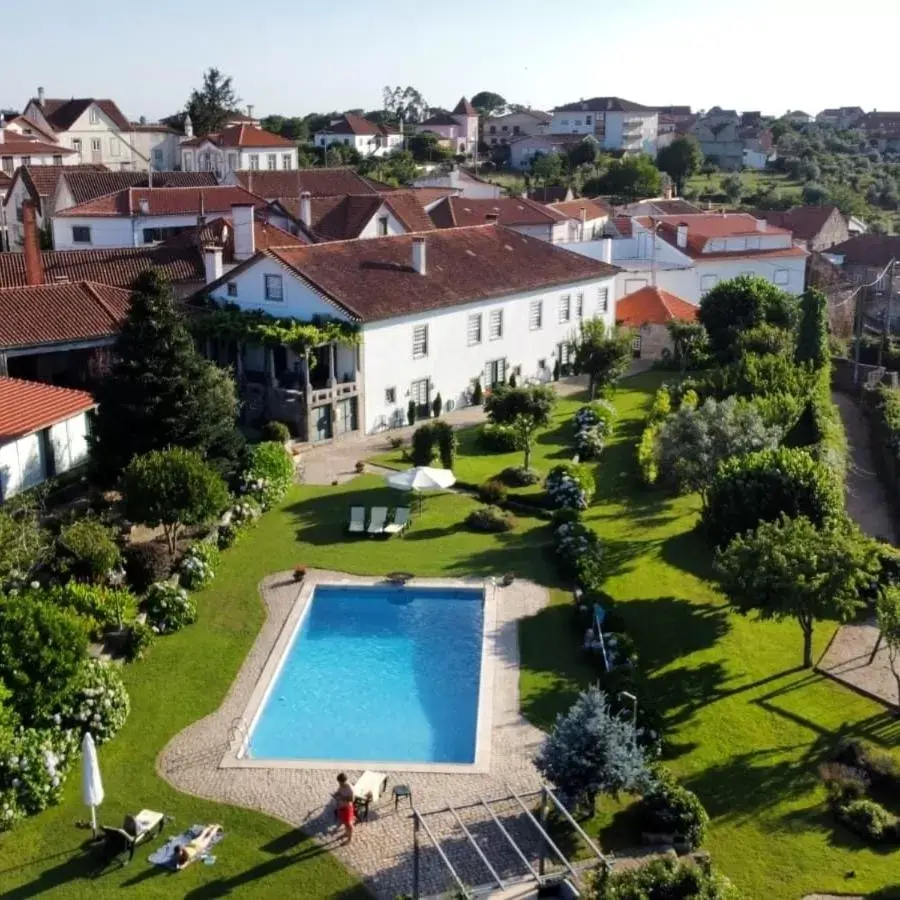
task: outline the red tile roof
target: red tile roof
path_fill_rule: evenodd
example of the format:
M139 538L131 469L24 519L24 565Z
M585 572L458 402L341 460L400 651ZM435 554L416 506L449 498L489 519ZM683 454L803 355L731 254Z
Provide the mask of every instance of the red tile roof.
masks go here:
M48 130L32 120L24 116L20 115L10 120L8 124L14 123L23 129L29 129L35 131L40 136L52 144L57 141L56 135L52 130Z
M65 179L76 205L132 187L147 187L149 177L147 172L133 171L106 171L100 172L72 167L64 167L60 176ZM153 189L164 187L213 187L218 185L214 172L199 172L153 171Z
M595 97L589 99L563 105L555 108L553 112L605 112L609 111L616 112L630 112L653 113L656 109L617 97Z
M26 185L30 184L34 187L34 191L28 190L37 202L43 197L54 197L59 179L64 173L68 175L77 172L107 172L106 166L98 164L65 166L56 165L44 166L20 166L14 174L13 180L21 177L25 178Z
M518 198L476 199L453 196L447 198L428 212L436 228L446 228L482 224L489 221L488 217L496 214L499 225L507 226L551 225L569 218L551 206L547 206L530 200Z
M784 211L762 210L754 210L753 215L758 219L764 219L769 225L785 229L792 232L794 237L801 240L812 240L817 237L835 212L841 215L835 206L803 206Z
M451 196L457 196L462 190L458 188L443 188L415 187L409 189L423 208L427 207L444 199Z
M42 105L35 99L48 123L57 131L67 131L92 104L96 104L113 122L121 131L130 131L130 124L121 112L115 102L109 99L81 98L69 99L45 99Z
M236 186L217 186L193 188L131 188L94 199L60 211L57 215L61 217L85 217L193 215L230 212L232 205L249 204L259 208L267 204L262 198ZM149 207L146 213L141 212L141 205L145 200Z
M23 136L16 135L14 139L9 132L4 132L4 140L0 145L0 156L70 156L75 152L58 144L53 144L42 141L29 139Z
M268 199L298 197L305 191L310 193L313 197L336 196L354 194L381 193L380 186L361 176L350 168L315 168L280 171L270 171L240 170L233 173L241 186L257 195Z
M412 243L423 238L407 235L373 239L317 244L289 250L270 250L262 254L282 263L355 320L372 321L454 306L516 293L613 276L620 269L570 252L543 241L496 225L433 231L424 237L426 253L426 275L418 274L412 267ZM256 258L243 266L255 265ZM235 269L226 278L234 278Z
M181 147L191 147L198 146L207 141L219 147L262 148L276 147L281 148L296 148L296 142L260 128L244 124L238 124L226 128L221 131L197 137L182 143Z
M45 428L96 407L96 403L89 392L58 387L47 384L0 376L0 445Z
M646 286L616 301L616 321L631 327L639 327L646 324L666 325L673 320L694 321L697 316L697 307L685 300L657 287Z
M45 284L87 281L122 288L129 288L140 274L151 267L157 269L171 283L204 281L205 275L202 255L198 244L173 240L152 246L85 250L46 251L41 254ZM23 253L0 253L0 288L18 287L27 285Z
M900 236L892 235L868 234L861 234L841 243L831 247L826 251L828 255L843 255L844 265L863 266L877 268L885 267L893 259L900 259Z
M0 348L17 348L110 338L115 335L129 308L131 293L125 290L88 282L6 288L0 289Z
M220 217L206 223L199 228L191 229L158 246L169 248L180 246L194 246L200 252L205 245L215 244L224 247L224 261L233 262L234 242L234 230L230 220ZM284 230L257 217L254 222L255 248L259 251L275 247L305 246L306 242ZM201 279L205 276L201 264Z
M453 110L453 114L457 115L476 116L479 115L468 99L464 95Z
M584 209L587 220L611 217L612 209L599 199L581 198L568 201L555 202L550 205L553 209L570 218L580 220L582 215L581 211Z
M633 234L633 223L631 217L627 216L616 216L612 218L611 223L618 234L622 237L631 237Z
M395 134L399 133L397 128L391 125L380 125L365 118L351 113L347 113L321 129L320 133L331 134L380 135Z

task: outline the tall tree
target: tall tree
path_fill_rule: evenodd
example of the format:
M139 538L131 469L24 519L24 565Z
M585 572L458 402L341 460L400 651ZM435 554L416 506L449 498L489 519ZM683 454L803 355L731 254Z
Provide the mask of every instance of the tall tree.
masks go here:
M419 123L429 116L430 109L429 105L422 94L416 89L411 86L404 87L398 86L392 88L386 85L383 90L383 102L385 111L390 115L392 121L403 121L409 123Z
M439 143L439 138L436 133L429 131L412 134L407 141L407 148L417 162L439 162L452 157L453 153L452 149Z
M717 553L716 566L725 594L742 613L756 612L763 619L796 619L803 633L803 667L810 668L813 663L812 648L815 623L822 618L846 619L865 604L860 595L871 583L877 569L870 541L864 539L857 529L844 523L818 528L806 517L788 518L785 514L778 521L761 523L756 530L735 537L724 550Z
M703 162L703 154L696 137L692 135L678 136L669 145L658 152L657 159L657 167L671 177L680 195L683 191L685 183L689 177L699 170Z
M632 357L631 332L625 329L608 328L602 319L595 318L583 321L573 344L576 370L589 376L589 398L593 401L598 391L603 392L617 382L627 370Z
M507 103L504 97L497 93L488 91L480 91L473 96L471 100L472 105L482 117L489 117L501 115L506 113Z
M131 309L114 346L116 360L111 373L98 388L99 409L92 436L92 459L97 480L111 485L134 456L173 445L199 450L226 478L234 475L244 441L236 427L238 404L232 377L199 354L176 306L170 287L152 270L139 276Z
M556 394L548 385L515 388L497 387L485 401L484 408L490 422L497 424L510 425L515 429L524 452L524 468L529 468L532 443L537 429L547 427L556 401Z
M534 157L531 163L531 172L535 180L546 186L556 183L562 176L564 167L563 163L563 159L560 154L554 151L544 154L539 154Z
M800 302L800 318L795 355L795 361L799 363L810 362L817 369L821 369L829 359L827 301L825 294L814 288L809 288L802 296Z
M740 175L736 173L730 173L723 178L721 182L721 188L732 205L737 205L740 201L744 192L744 185Z
M661 188L661 179L660 172L651 158L645 155L636 155L612 161L606 172L599 180L600 193L608 194L626 201L658 196Z
M883 641L886 646L891 670L895 680L898 692L897 703L900 704L900 672L898 672L898 661L900 661L900 588L889 584L876 599L876 617L879 630L879 642Z
M202 135L217 131L223 128L228 119L240 102L233 88L231 77L225 75L214 66L204 72L202 87L192 91L185 108L191 119L195 134Z

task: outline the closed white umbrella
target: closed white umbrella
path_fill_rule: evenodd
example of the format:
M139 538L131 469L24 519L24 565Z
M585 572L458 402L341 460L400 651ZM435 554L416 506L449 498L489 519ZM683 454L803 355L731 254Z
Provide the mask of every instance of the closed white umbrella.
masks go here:
M104 797L104 791L95 746L92 736L89 732L84 735L82 746L82 796L84 804L91 808L91 826L95 836L97 831L96 807L102 804Z
M386 477L387 484L391 487L401 490L416 491L450 488L456 480L451 470L426 467L414 467L401 472L394 473Z

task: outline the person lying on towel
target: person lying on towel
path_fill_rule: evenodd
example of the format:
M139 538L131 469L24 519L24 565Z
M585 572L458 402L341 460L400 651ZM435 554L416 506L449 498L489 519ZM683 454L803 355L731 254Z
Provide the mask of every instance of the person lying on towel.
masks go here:
M184 868L201 856L207 851L214 838L222 832L222 826L218 824L209 824L199 834L186 844L178 848L175 853L176 868L180 870Z

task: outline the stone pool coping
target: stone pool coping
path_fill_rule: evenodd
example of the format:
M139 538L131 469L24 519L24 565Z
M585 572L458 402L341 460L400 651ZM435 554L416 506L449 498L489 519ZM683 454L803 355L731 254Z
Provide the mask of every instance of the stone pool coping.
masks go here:
M484 603L479 691L478 695L474 760L470 763L436 763L390 762L375 760L327 760L294 758L286 759L256 758L247 755L253 730L266 705L272 690L309 608L316 588L320 586L339 586L382 587L396 585L385 578L345 575L337 577L321 571L308 571L302 582L297 583L297 596L269 652L261 673L253 689L231 743L220 764L224 768L285 768L345 770L362 768L388 772L438 772L457 773L488 772L490 768L491 744L490 738L493 715L494 664L501 658L496 625L497 586L494 579L408 578L403 587L437 590L476 590L482 593Z
M177 790L220 803L256 810L303 830L360 877L376 897L390 900L411 889L412 827L406 802L395 808L390 796L391 787L402 782L412 789L415 806L422 811L478 803L480 797L506 796L511 789L521 794L540 789L541 779L532 761L545 735L521 716L518 686L519 669L518 620L533 616L550 602L547 588L519 578L511 586L497 589L496 644L501 657L494 667L490 770L483 773L391 772L388 795L372 808L369 821L357 828L351 846L337 842L330 796L336 787L334 770L283 768L223 768L220 763L233 741L233 732L299 592L291 570L266 577L258 587L267 616L225 698L213 712L185 728L164 747L157 758L157 772ZM423 892L437 894L450 887L441 866L433 860L423 861ZM473 872L464 864L460 873L474 885L484 882L484 873L475 860ZM337 571L307 570L333 580L349 576ZM347 766L347 775L354 781L360 772ZM222 811L220 821L228 831L227 809Z

